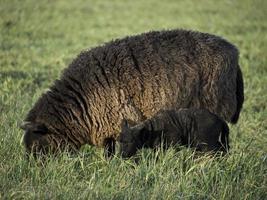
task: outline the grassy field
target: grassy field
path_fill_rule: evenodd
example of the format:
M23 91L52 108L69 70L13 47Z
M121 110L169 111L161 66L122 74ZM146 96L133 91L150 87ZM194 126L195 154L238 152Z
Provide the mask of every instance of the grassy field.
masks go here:
M85 1L45 0L41 1L27 0L0 0L0 161L0 199L165 199L260 199L267 199L267 41L267 0L231 0L217 1L207 0L193 1L171 0L167 1L153 0L143 0ZM236 45L240 51L240 64L244 75L245 87L245 102L239 123L231 127L231 154L224 158L216 159L208 156L196 157L193 152L187 149L177 152L171 149L165 154L157 152L159 158L157 162L150 151L142 151L140 164L136 165L131 161L124 161L116 158L108 162L104 160L101 150L90 147L83 148L81 155L74 157L63 155L56 159L51 158L45 167L41 167L35 162L26 162L24 158L24 149L20 142L23 133L18 127L29 110L37 99L52 83L59 76L61 72L82 49L90 48L116 38L152 30L170 29L181 28L197 30L222 36Z

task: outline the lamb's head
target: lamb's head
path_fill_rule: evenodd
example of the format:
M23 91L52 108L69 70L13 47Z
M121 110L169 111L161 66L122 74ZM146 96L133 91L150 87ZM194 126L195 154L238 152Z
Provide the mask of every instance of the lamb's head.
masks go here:
M58 139L60 138L57 138L57 135L53 134L44 124L36 122L24 122L21 126L21 127L25 132L23 139L24 147L25 145L27 155L28 155L32 153L34 157L36 157L40 155L44 155L50 153L55 153L59 148L63 142Z
M121 128L121 132L118 139L120 147L120 153L123 159L124 158L128 158L136 154L137 150L143 147L145 141L144 140L145 129L143 125L137 125L133 127L129 127L129 123L125 119L122 121Z
M213 153L219 152L223 154L226 154L229 150L230 149L229 142L229 133L221 132L214 132L217 134L207 134L207 136L198 136L197 141L196 149L197 151L208 152L215 152Z

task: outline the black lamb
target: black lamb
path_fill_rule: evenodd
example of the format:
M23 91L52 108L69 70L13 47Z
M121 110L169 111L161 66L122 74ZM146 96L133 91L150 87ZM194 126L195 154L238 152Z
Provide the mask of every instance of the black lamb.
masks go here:
M220 151L226 153L229 149L229 143L228 139L229 135L229 128L225 121L221 119L221 118L205 109L182 109L178 111L171 110L161 111L150 119L146 120L143 122L132 127L129 127L127 120L123 120L121 133L118 139L120 146L120 153L124 159L135 155L138 150L142 148L150 148L154 149L162 145L165 149L171 146L178 146L182 145L188 147L194 147L196 151L211 152L216 152Z

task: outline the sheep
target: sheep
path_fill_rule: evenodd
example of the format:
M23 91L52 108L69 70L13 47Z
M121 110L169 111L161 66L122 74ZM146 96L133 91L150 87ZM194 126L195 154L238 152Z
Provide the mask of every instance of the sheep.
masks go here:
M114 143L120 131L120 125L123 117L134 123L139 123L156 114L159 110L166 109L178 110L182 108L205 108L231 123L237 123L244 99L242 73L238 63L238 51L236 47L222 38L210 34L178 29L179 30L154 31L138 35L115 40L100 46L81 52L63 72L61 76L37 101L27 115L21 127L25 131L24 142L27 153L38 154L43 154L59 152L65 149L72 152L79 150L81 146L87 144L105 148L109 151L108 155L112 155Z
M195 147L196 151L211 152L220 152L226 153L229 149L229 129L227 123L216 115L205 109L198 109L192 108L190 109L182 109L178 111L172 110L161 111L151 118L132 127L129 126L127 120L122 120L122 126L120 135L118 139L120 146L120 155L124 158L129 158L136 154L137 151L142 148L149 148L156 149L162 145L164 149L181 145L188 147Z

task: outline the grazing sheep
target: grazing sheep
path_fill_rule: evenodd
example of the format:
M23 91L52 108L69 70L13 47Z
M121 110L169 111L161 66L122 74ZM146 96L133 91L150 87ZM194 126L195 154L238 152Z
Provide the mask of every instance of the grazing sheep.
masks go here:
M229 128L225 121L214 114L204 109L182 109L178 111L170 110L160 112L151 118L130 128L126 120L123 120L122 125L122 130L118 140L120 144L120 153L123 158L128 158L134 155L140 148L150 148L155 149L162 144L165 149L175 145L184 145L188 147L196 147L196 151L211 151L216 152L218 151L227 152L229 148L228 142Z
M182 30L173 30L171 31L155 31L110 42L104 45L81 53L63 73L60 79L55 81L54 85L44 94L39 99L28 114L22 127L25 131L24 140L27 152L40 153L55 152L62 149L77 150L84 144L89 144L101 147L105 146L112 154L114 141L119 134L121 121L125 118L137 123L145 120L162 109L199 108L205 108L229 122L236 123L243 104L243 83L242 74L238 62L238 51L234 45L219 37L204 33Z

